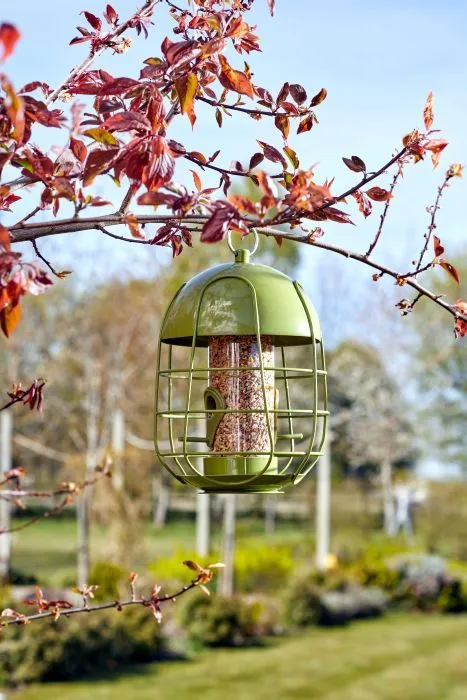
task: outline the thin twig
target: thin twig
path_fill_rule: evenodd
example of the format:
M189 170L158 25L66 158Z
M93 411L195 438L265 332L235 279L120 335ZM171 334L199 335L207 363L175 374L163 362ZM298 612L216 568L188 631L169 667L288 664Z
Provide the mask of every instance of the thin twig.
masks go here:
M42 392L45 386L46 382L41 379L35 379L28 389L22 389L21 384L13 386L13 391L9 393L10 399L7 403L0 407L0 412L8 409L17 403L22 403L26 404L31 402L33 399L33 407L37 407L41 411L42 399Z
M139 605L146 607L150 607L152 603L151 598L140 598L135 600L131 599L123 601L118 600L97 605L91 606L84 606L60 610L60 616L69 617L67 616L85 613L90 613L112 609L119 609L125 607ZM2 619L0 623L0 627L6 627L12 625L28 624L30 622L48 618L57 618L57 613L55 609L50 611L43 612L27 616L26 615L12 619ZM157 598L157 603L162 604L173 601L199 585L197 582L193 582L175 593Z
M446 173L443 183L438 187L436 200L430 211L431 211L430 222L424 236L424 243L415 269L417 273L419 272L433 232L436 228L436 214L440 206L440 201L444 191L446 188L452 176L449 169Z
M215 107L221 107L230 110L242 112L251 115L274 117L279 116L285 116L289 118L301 118L307 115L312 110L306 110L296 114L296 115L283 111L271 111L249 108L234 104L224 104L197 94L196 99Z
M37 243L35 239L32 239L31 242L33 246L34 250L36 254L45 264L52 273L53 274L57 277L61 279L62 277L54 268L50 262L46 259L40 251L38 247Z
M21 531L31 526L41 520L50 518L62 511L66 506L71 504L75 498L85 489L92 486L104 476L110 476L110 461L107 461L103 468L97 468L95 476L84 480L79 484L70 484L49 492L30 492L18 489L9 491L4 489L0 490L0 498L17 503L19 498L52 498L62 494L64 496L57 505L42 513L29 519L25 522L15 526L5 529L0 529L0 536L3 534ZM16 475L6 479L3 483L17 479Z
M393 177L389 191L390 197L386 200L382 214L381 213L378 229L374 238L366 253L366 257L369 257L373 252L380 238L387 215L391 201L394 190L398 181L402 174L402 164L399 160L399 166L396 172Z
M189 155L185 153L184 158L194 163L203 169L206 168L216 171L220 173L232 176L245 177L251 177L251 171L236 171L217 166L213 164L208 162L204 163ZM278 174L270 175L271 179L279 179L283 178L283 172Z

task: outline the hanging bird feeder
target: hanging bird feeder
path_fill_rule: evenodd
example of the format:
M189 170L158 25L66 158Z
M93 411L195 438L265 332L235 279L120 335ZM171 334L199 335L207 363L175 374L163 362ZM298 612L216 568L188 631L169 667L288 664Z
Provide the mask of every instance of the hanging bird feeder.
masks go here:
M180 482L211 493L275 492L298 483L306 476L322 453L327 417L326 373L322 336L316 312L299 284L271 267L249 262L257 247L258 239L256 232L254 250L234 249L229 234L228 243L235 256L234 262L216 266L199 274L181 287L171 302L162 322L158 348L155 415L155 445L159 460Z

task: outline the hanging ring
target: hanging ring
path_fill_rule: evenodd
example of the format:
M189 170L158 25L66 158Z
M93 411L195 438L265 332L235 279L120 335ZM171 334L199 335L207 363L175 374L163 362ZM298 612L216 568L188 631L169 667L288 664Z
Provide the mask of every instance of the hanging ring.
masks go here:
M228 246L232 253L237 254L238 250L247 250L250 255L254 255L258 249L259 241L259 237L256 229L252 228L249 232L253 233L254 239L253 248L250 250L241 248L237 249L233 246L232 239L232 232L230 229L227 234L227 242Z

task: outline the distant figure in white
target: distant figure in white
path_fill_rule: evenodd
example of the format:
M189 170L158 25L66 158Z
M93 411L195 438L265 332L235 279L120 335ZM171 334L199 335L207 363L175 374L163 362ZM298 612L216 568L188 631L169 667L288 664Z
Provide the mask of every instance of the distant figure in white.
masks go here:
M394 501L393 520L390 535L395 535L402 532L408 536L413 535L414 531L413 517L414 507L419 504L425 501L427 497L427 488L423 485L412 483L398 483L393 488L393 503Z

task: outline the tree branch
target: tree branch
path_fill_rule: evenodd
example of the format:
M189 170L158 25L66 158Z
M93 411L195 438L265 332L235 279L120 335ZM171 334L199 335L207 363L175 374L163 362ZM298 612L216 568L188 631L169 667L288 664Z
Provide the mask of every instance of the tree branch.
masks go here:
M11 243L18 243L32 240L47 236L59 234L86 231L99 228L99 226L106 226L125 225L124 217L119 213L97 217L91 217L84 219L71 218L67 219L45 222L40 222L24 225L19 224L10 228L11 238ZM153 215L137 215L136 218L139 224L160 223L167 223L173 221L177 218L172 214L155 214ZM204 223L207 219L207 215L201 215L192 214L184 216L184 221ZM139 239L131 239L134 243Z
M111 42L120 37L130 28L137 17L150 17L155 6L161 0L146 0L144 4L131 15L127 20L120 24L112 31L107 35L105 44L100 48L96 50L91 49L87 57L71 71L66 79L54 89L45 101L45 105L50 105L59 97L62 92L66 92L67 89L73 82L77 78L85 71L89 68L96 58L106 50Z
M290 118L302 118L311 112L313 110L305 110L296 114L296 115L283 111L270 111L258 109L248 108L235 104L225 104L197 94L196 99L212 106L240 112L255 116L266 116L270 117L283 116Z
M63 484L57 489L50 491L30 491L19 488L21 479L24 478L25 470L21 468L17 468L5 473L5 479L0 483L0 487L11 482L17 486L12 489L8 489L0 488L0 499L22 506L21 498L35 498L39 499L50 498L55 498L58 496L63 496L59 503L45 512L31 518L25 522L7 529L0 529L0 535L8 533L17 532L25 529L43 519L48 519L63 510L66 506L71 504L78 495L85 489L93 485L103 477L110 477L111 473L110 471L111 461L106 459L103 466L95 468L95 476L90 477L77 484L71 482Z
M390 276L396 280L403 280L403 284L406 284L414 289L422 295L427 297L433 301L456 318L467 321L467 315L463 314L452 305L444 301L442 298L421 285L412 277L406 277L402 276L396 271L388 267L369 258L364 254L352 251L314 239L312 235L300 236L285 233L269 228L257 228L257 233L263 235L302 243L333 252L344 257L358 261L382 273Z
M79 607L73 607L66 601L51 601L45 600L41 589L36 586L36 598L27 602L27 604L35 605L40 612L30 615L25 615L12 609L3 610L0 616L0 627L6 627L12 625L20 625L43 619L52 618L56 621L61 616L67 616L85 613L92 613L112 609L120 611L125 607L139 605L150 609L156 620L160 622L162 618L160 606L169 602L174 602L181 596L198 587L208 594L209 592L205 585L212 581L215 569L223 567L221 563L214 564L203 567L190 560L182 563L198 574L191 582L172 594L159 596L160 586L154 584L151 595L147 598L143 597L138 598L136 594L135 583L137 576L133 571L129 577L131 597L123 601L117 600L92 606L89 605L89 598L94 596L94 591L99 585L85 585L76 591L83 596L83 605Z

